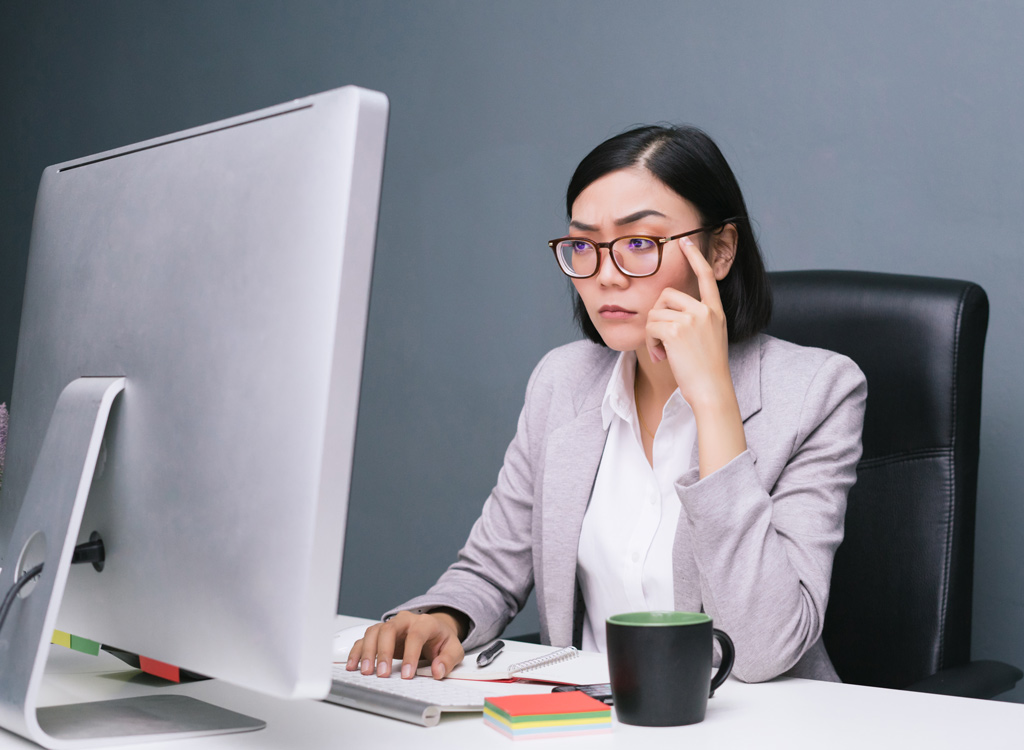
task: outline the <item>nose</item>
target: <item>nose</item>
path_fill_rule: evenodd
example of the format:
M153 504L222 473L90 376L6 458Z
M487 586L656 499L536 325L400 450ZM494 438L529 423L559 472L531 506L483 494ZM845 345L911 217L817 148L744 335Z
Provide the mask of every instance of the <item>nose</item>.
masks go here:
M612 259L610 248L599 248L598 252L602 253L599 264L599 268L596 277L597 281L603 286L626 286L629 282L629 277L622 273Z

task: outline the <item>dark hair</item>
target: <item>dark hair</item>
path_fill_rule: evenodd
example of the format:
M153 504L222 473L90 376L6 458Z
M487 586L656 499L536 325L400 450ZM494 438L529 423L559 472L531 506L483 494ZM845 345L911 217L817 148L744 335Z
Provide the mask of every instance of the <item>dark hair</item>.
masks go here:
M713 226L733 217L738 237L734 262L727 276L719 282L719 290L727 321L729 342L739 342L766 328L771 316L772 296L761 253L749 221L744 200L736 178L718 147L706 133L692 126L645 126L617 135L598 145L580 162L567 188L566 199L567 215L571 218L573 204L584 189L601 177L620 169L642 166L697 209L702 226ZM585 336L596 343L605 345L578 295L574 292L574 318ZM707 235L701 235L705 253Z

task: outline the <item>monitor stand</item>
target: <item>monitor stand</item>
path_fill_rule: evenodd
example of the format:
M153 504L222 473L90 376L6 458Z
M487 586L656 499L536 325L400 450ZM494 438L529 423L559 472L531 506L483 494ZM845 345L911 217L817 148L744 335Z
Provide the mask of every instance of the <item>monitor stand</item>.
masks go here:
M45 747L55 749L92 747L253 730L265 727L265 722L183 696L163 695L38 708L37 704L44 670L111 405L126 385L123 377L82 377L69 384L58 398L7 549L8 563L0 573L0 597L7 592L22 573L41 562L45 565L37 580L27 585L13 604L0 633L0 726Z

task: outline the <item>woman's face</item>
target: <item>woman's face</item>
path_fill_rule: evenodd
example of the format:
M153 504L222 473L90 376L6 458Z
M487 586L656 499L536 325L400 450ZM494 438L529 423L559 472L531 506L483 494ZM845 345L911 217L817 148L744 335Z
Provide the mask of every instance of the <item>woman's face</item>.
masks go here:
M573 205L569 234L599 242L607 242L629 234L666 237L697 229L701 226L699 214L693 206L643 167L633 167L610 173L593 182L580 193ZM607 248L602 248L598 273L590 278L572 280L594 325L604 341L611 349L622 351L637 350L645 346L647 315L665 287L672 287L699 299L697 278L678 243L691 240L700 247L700 236L671 241L664 245L660 269L654 275L641 278L627 277L609 260ZM716 277L722 279L731 267L731 256L724 268L718 262L713 264Z

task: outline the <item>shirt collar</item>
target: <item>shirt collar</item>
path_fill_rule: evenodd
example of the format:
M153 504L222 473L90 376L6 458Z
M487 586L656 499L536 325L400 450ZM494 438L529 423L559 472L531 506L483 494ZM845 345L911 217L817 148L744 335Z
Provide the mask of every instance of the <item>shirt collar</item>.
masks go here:
M634 422L634 385L636 369L636 353L631 351L620 352L613 369L601 404L603 429L607 431L611 424L613 417L617 416L631 426ZM692 413L688 404L677 388L670 397L663 413L668 416L680 413Z
M613 416L617 416L628 423L632 423L633 405L633 394L636 364L636 354L631 351L624 351L619 354L610 377L602 402L602 416L603 428L607 431L611 424Z

